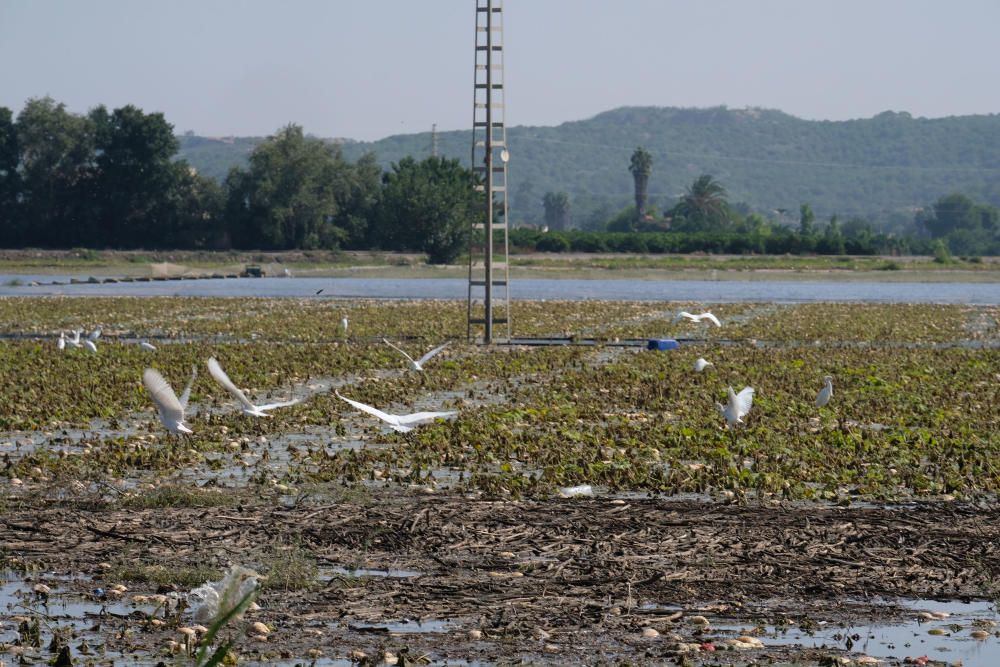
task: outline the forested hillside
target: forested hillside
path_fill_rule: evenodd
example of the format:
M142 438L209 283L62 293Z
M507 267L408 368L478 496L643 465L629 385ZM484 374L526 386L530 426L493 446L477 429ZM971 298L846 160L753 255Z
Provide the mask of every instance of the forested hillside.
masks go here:
M597 227L633 201L633 181L628 169L630 154L642 145L654 159L649 184L650 205L661 212L669 208L700 174L711 174L726 187L731 202L741 202L769 217L779 217L778 209L785 210L787 223L796 223L800 203L810 203L818 218L863 216L881 226L887 223L912 224L914 210L957 191L1000 206L1000 114L931 119L912 117L908 114L887 112L873 118L839 122L802 120L775 110L698 109L628 107L553 127L509 127L512 221L540 222L543 215L542 201L547 192L565 192L569 195L573 227ZM259 139L243 138L216 140L185 135L178 154L204 173L221 179L231 165L242 164ZM391 136L376 142L343 142L344 157L351 160L371 151L384 168L408 155L421 158L431 154L431 133ZM438 132L438 151L469 163L471 131Z

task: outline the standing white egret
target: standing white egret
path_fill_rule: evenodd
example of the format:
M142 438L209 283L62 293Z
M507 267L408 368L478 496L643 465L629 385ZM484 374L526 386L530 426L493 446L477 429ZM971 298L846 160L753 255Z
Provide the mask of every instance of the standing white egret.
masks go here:
M435 348L428 352L419 359L415 360L407 353L403 350L383 337L382 341L402 354L410 362L411 370L422 371L424 364L448 346L450 341L443 344Z
M269 417L266 411L299 403L301 399L296 399L257 406L250 401L244 393L233 383L214 357L207 362L210 373L215 380L220 384L242 404L242 411L248 415L258 417Z
M82 344L86 349L93 353L97 353L97 347L94 341L88 338L89 339L84 340Z
M713 363L699 357L694 364L694 371L700 373L704 371L706 367L714 365Z
M832 376L825 376L824 379L825 385L818 393L814 404L818 407L822 407L826 405L833 395Z
M744 423L742 419L749 411L752 405L753 396L755 391L752 387L746 387L737 394L733 390L732 386L728 386L728 404L724 406L718 403L716 405L720 412L726 419L728 426L732 427L739 423L740 424Z
M371 406L346 398L335 391L336 396L348 403L357 409L372 415L387 423L392 429L401 432L409 432L417 425L437 419L456 415L458 411L432 412L420 412L404 415L396 415L384 412Z
M344 316L341 321L342 331L343 329L344 334L347 334L349 322L347 316Z
M57 348L60 350L64 350L66 346L66 340L64 332L60 332L59 338L57 342Z
M91 332L88 336L88 340L96 342L100 337L102 333L102 328L99 326Z
M152 368L144 370L143 383L151 395L153 401L158 410L160 421L170 433L177 435L181 433L193 433L184 423L184 413L186 404L187 390L185 391L184 402L178 400L171 387L159 372Z
M146 339L142 339L139 343L139 346L143 349L149 351L154 351L158 348L147 341Z
M713 323L716 327L721 327L721 323L715 315L707 311L700 314L693 314L686 311L681 311L673 318L673 323L675 323L682 319L687 319L693 322L699 323L703 320L707 320Z
M74 335L73 338L67 338L66 343L72 347L77 348L83 347L79 338L83 330L73 330Z

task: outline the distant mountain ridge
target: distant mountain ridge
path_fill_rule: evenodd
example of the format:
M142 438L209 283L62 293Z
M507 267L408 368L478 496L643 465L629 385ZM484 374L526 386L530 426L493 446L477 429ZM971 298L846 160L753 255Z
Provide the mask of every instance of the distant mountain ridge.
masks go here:
M904 112L884 112L872 118L843 121L809 121L770 109L622 107L586 119L549 127L524 126L508 127L512 221L539 222L545 192L568 192L576 225L604 219L633 202L632 179L627 167L635 147L643 146L654 158L649 188L651 204L664 211L700 174L710 173L728 189L730 202L745 202L749 207L773 217L780 208L796 218L799 204L809 202L821 220L837 213L842 219L858 215L878 222L912 218L914 210L954 191L1000 206L1000 114L917 119ZM231 166L242 164L261 138L241 137L216 139L182 135L180 155L205 174L223 178ZM337 140L350 160L372 151L384 168L410 154L419 160L431 154L431 132L390 136L372 143ZM470 162L471 130L436 133L439 154Z

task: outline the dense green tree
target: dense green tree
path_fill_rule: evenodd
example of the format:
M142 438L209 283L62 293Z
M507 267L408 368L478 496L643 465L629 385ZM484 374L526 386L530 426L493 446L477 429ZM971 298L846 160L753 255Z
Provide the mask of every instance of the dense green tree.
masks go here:
M97 234L107 243L121 247L135 247L153 244L173 245L178 237L178 215L174 207L180 194L173 191L189 183L182 178L187 170L186 164L180 168L171 160L179 147L172 128L161 113L146 113L129 104L110 113L101 105L88 114L94 129L96 156L96 167L91 185Z
M570 225L570 218L571 206L569 196L566 192L547 192L543 198L544 216L545 223L551 231L560 231L569 229Z
M12 111L5 107L0 107L0 245L8 246L16 244L20 241L19 212L18 196L20 192L20 176L17 169L19 161L17 134Z
M87 224L90 219L88 202L94 166L94 128L89 119L68 112L64 105L47 97L28 100L17 118L16 129L19 157L22 232L21 243L63 247L96 243L95 233Z
M349 232L335 223L342 212L341 203L350 198L351 170L338 147L304 135L301 126L290 124L256 147L250 157L247 170L233 169L226 181L227 198L226 213L236 246L279 250L298 248L336 248L349 237Z
M378 229L378 239L382 247L425 251L431 264L451 263L467 248L471 227L474 221L484 218L485 200L473 187L473 176L459 161L436 157L430 157L420 162L405 157L383 176L383 188Z
M629 170L633 177L636 221L640 222L645 218L648 199L648 184L652 166L652 156L640 145L633 153L630 160Z

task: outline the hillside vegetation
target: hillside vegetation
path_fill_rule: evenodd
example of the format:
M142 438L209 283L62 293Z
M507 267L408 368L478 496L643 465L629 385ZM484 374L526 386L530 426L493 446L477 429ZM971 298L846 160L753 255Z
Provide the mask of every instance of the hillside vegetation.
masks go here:
M776 110L711 108L703 109L625 107L554 127L509 127L511 205L513 222L541 222L543 197L549 191L569 194L573 225L581 228L604 222L633 200L633 181L628 169L630 154L642 145L654 159L649 183L650 205L661 211L669 208L699 174L711 174L726 186L732 202L745 202L752 210L795 223L800 203L810 203L818 218L860 216L883 226L904 228L912 224L914 211L951 192L962 192L978 200L1000 205L1000 114L926 119L888 111L872 118L838 122L802 120ZM184 135L178 155L206 174L222 179L231 165L243 165L252 148L264 138L211 139ZM370 151L384 168L408 155L420 158L430 155L431 133L391 136L375 142L343 142L344 157L353 160ZM438 132L439 153L469 163L471 131Z

